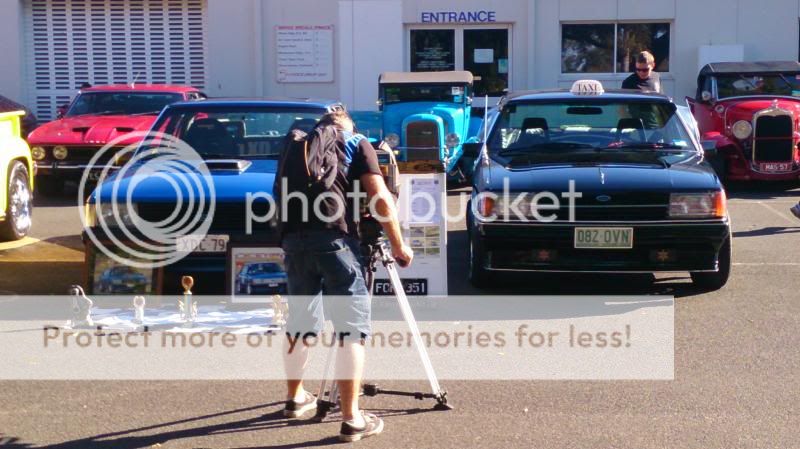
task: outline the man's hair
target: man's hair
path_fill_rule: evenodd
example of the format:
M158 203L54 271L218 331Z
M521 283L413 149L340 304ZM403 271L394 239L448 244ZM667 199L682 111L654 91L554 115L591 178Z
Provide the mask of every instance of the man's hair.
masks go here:
M643 51L639 53L638 53L636 57L636 62L637 64L641 64L654 65L655 62L654 57L649 51Z
M352 130L354 127L354 122L348 113L343 110L339 110L330 112L323 115L318 124L318 126L335 126L335 128Z

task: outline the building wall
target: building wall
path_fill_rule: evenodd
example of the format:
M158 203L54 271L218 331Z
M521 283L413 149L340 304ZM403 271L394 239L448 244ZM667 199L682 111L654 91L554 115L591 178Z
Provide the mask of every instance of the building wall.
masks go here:
M208 94L215 96L276 96L340 98L354 109L373 108L377 92L377 75L384 70L408 70L408 29L420 24L423 11L447 11L492 10L496 12L496 22L511 26L511 88L516 90L570 85L575 79L593 76L615 87L627 74L580 75L561 74L561 23L654 20L672 22L670 72L663 75L665 90L679 100L693 92L698 66L698 51L701 46L740 45L746 60L786 59L795 60L798 56L798 39L800 0L771 0L767 2L740 0L507 0L500 2L481 0L208 0ZM276 25L334 25L334 81L326 83L281 83L276 80L275 29ZM0 46L4 59L0 67L0 93L24 102L28 83L25 77L23 0L4 0L0 23Z

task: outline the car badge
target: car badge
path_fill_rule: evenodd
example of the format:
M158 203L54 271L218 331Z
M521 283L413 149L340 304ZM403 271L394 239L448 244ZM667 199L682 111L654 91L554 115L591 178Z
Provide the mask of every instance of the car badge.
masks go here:
M607 195L598 195L595 199L599 202L609 202L611 199L611 197Z

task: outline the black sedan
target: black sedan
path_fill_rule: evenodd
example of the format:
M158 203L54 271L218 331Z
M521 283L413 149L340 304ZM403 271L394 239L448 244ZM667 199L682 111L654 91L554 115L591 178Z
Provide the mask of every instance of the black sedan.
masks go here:
M502 99L477 164L468 216L470 243L470 279L477 287L489 287L496 272L563 272L616 273L689 272L694 283L704 289L720 289L728 280L731 264L731 232L725 192L715 172L707 162L690 113L662 95L619 90L606 92L597 81L578 81L572 89L512 94Z

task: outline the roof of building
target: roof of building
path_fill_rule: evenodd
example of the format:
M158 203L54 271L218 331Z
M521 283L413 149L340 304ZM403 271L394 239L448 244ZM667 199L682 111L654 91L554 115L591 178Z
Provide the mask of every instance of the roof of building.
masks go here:
M380 75L379 80L379 84L387 84L438 83L461 83L472 84L474 79L472 73L468 71L439 71L435 72L385 72Z
M763 61L759 62L722 62L705 64L700 71L700 75L707 75L717 73L758 73L781 72L800 72L800 63L796 61Z

